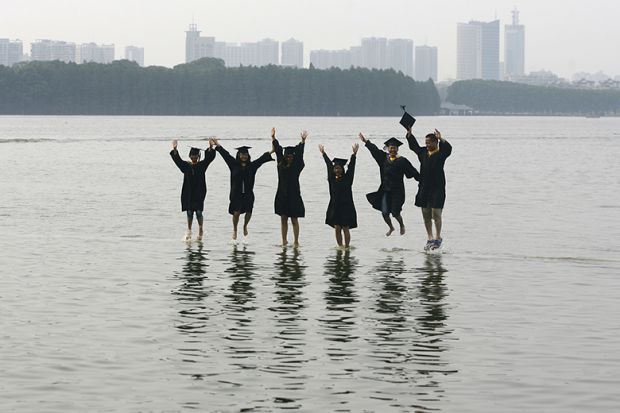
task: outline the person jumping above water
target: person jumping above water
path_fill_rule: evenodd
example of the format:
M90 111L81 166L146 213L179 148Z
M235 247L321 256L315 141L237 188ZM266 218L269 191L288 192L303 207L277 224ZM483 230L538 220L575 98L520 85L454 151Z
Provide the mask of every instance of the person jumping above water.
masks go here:
M281 217L281 227L282 245L287 246L288 220L290 217L293 230L295 247L299 247L299 223L298 218L305 217L305 208L301 195L299 179L301 173L305 166L303 158L304 152L305 141L308 135L306 131L301 132L301 142L296 146L289 146L283 149L275 136L275 128L272 128L271 133L272 140L277 159L278 182L278 186L274 204L275 213Z
M244 146L235 148L237 152L235 159L220 145L218 139L212 139L209 142L222 157L229 168L230 172L230 192L229 199L230 201L228 211L232 216L233 229L232 238L234 243L237 239L237 231L239 219L241 214L245 214L244 219L243 231L244 237L248 237L248 225L251 219L255 197L253 190L257 171L261 166L267 162L272 161L271 154L274 152L273 145L271 151L266 152L256 160L252 161L248 150L252 147Z
M388 226L388 231L385 236L390 236L394 230L390 214L398 221L401 235L405 234L405 226L401 214L402 207L405 200L405 189L403 177L418 179L420 174L407 159L398 155L399 146L403 143L395 138L391 138L383 143L387 148L387 153L373 144L360 133L359 138L365 145L368 148L380 169L381 184L378 191L367 194L367 198L373 207L382 212L383 218Z
M424 248L426 250L439 248L442 243L441 231L442 227L442 210L444 206L446 195L446 182L444 170L445 161L451 155L452 147L441 135L437 129L433 132L426 135L424 148L420 146L411 131L411 127L408 127L406 136L410 149L414 151L419 158L421 176L418 191L415 200L415 205L421 208L427 235L427 242ZM436 235L433 236L433 222L434 220Z
M190 162L183 161L180 156L177 149L178 142L176 139L172 141L172 148L170 154L174 162L184 175L181 197L182 211L185 211L187 215L187 231L185 235L185 241L191 241L193 217L195 213L199 226L199 231L197 239L201 241L203 234L203 219L204 201L207 193L205 172L208 167L215 157L215 152L211 146L205 151L205 159L200 162L200 149L192 147L189 152Z
M327 168L327 177L329 185L330 199L326 215L325 223L335 229L336 240L339 247L343 247L343 232L344 234L344 246L348 248L350 243L350 229L357 228L357 216L352 194L352 187L354 176L356 160L356 154L360 145L356 144L352 148L353 152L350 159L348 168L345 173L344 167L347 163L347 159L335 158L331 161L326 153L323 145L319 145L319 151L321 152Z

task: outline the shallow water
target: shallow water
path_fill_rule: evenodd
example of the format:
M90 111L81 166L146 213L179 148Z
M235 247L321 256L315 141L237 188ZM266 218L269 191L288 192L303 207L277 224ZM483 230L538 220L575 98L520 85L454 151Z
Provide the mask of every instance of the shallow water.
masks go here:
M376 143L403 131L393 118L0 117L0 340L0 411L48 412L83 411L398 411L520 412L525 411L617 411L620 401L620 328L615 316L620 308L620 196L620 119L471 117L427 117L415 123L420 135L437 127L455 148L446 166L448 196L444 213L444 250L442 255L425 255L422 250L425 238L420 212L413 206L416 182L407 182L408 198L403 214L408 234L386 238L383 221L363 197L378 186L378 170L365 148L360 148L354 191L360 227L352 232L352 250L335 250L332 230L323 223L328 191L323 162L315 145L324 143L330 156L348 157L359 130ZM205 242L183 243L184 221L179 199L182 176L169 158L170 140L178 136L181 146L204 144L205 137L217 135L226 148L249 144L255 157L270 146L270 126L276 126L282 144L295 144L302 129L310 131L301 186L308 215L301 222L301 248L279 248L279 218L273 214L276 175L274 163L265 165L257 175L255 210L248 245L231 246L227 209L228 170L219 156L209 168ZM417 166L412 151L402 151Z

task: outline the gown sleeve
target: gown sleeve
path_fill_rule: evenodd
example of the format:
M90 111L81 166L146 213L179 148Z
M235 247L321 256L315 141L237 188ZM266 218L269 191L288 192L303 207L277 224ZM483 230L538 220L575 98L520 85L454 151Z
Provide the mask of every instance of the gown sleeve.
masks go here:
M416 181L420 181L419 180L420 175L418 171L406 158L402 158L403 160L403 168L405 176L409 179L413 177Z
M208 148L210 149L205 150L205 158L201 161L200 162L205 168L206 169L215 158L216 154L215 150L212 149L212 148Z
M371 154L379 166L383 165L384 159L385 161L386 154L385 152L377 148L377 146L372 143L368 140L367 140L365 144L365 146L370 150Z
M174 162L180 170L181 172L185 173L187 170L188 166L187 162L183 161L180 157L178 150L174 149L170 151L170 154Z
M328 180L329 180L333 173L333 164L332 162L327 155L328 154L323 153L322 156L324 160L326 167Z
M413 134L409 133L408 133L406 137L407 141L408 141L409 147L418 157L418 158L421 162L424 152L425 148L423 148L418 144L417 140Z
M354 179L356 160L356 155L352 153L349 163L346 174L345 174L350 184L352 184Z
M444 140L443 139L440 143L440 153L442 153L444 159L450 156L452 151L452 147L448 141Z
M297 164L299 171L303 170L305 166L304 159L303 160L305 144L302 140L297 146L295 152L295 161Z
M235 158L234 158L230 155L228 151L227 151L220 145L218 145L216 149L220 154L226 163L230 170L231 169L232 169L236 162Z
M279 143L280 142L276 139L272 140L276 156L276 160L278 164L282 161L283 155L283 149Z
M261 166L266 163L273 160L270 153L266 151L263 155L251 163L253 167L256 171Z

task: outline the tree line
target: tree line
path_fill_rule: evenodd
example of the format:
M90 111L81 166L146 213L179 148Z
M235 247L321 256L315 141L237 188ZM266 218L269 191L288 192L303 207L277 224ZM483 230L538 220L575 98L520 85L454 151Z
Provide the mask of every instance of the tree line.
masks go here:
M586 115L590 114L603 115L620 115L620 91L611 89L600 90L537 86L501 81L466 80L455 82L447 88L447 100L452 103L466 105L479 112L490 114L526 114L549 115Z
M0 114L41 115L254 115L337 116L393 116L400 113L399 105L407 105L407 110L420 115L432 115L440 112L440 98L433 81L418 82L394 70L370 70L361 68L318 70L313 68L305 69L275 66L226 68L221 59L205 58L190 63L177 65L173 69L158 66L142 67L133 62L122 60L110 64L49 62L23 62L10 67L0 66Z

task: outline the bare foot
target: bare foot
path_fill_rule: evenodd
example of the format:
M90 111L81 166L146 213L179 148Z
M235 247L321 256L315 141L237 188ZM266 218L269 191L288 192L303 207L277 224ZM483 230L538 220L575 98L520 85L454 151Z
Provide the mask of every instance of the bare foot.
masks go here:
M248 231L247 226L244 226L243 230L244 234L244 236L246 236L247 238L248 234Z
M203 236L203 229L201 228L200 227L199 232L197 238L197 240L202 240Z
M288 241L287 240L283 240L282 242L282 246L285 247L288 245Z
M391 227L390 228L386 234L386 236L390 236L393 233L394 229L395 228Z
M237 231L233 231L232 236L232 240L236 240L237 238Z
M400 235L404 235L406 231L405 230L405 226L401 226L400 229Z
M294 248L298 248L300 246L299 242L296 242L293 244Z

